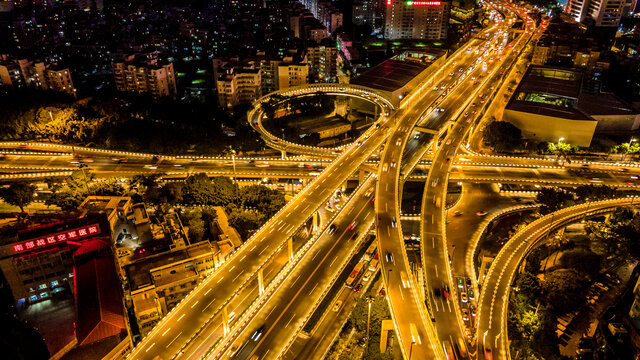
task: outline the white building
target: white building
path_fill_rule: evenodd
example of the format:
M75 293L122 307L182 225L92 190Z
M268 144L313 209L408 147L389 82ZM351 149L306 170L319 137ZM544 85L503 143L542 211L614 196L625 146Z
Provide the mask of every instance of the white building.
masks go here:
M434 0L424 1L386 0L386 6L385 37L389 39L426 39L435 40L446 39L449 19L450 3L446 1L440 1Z

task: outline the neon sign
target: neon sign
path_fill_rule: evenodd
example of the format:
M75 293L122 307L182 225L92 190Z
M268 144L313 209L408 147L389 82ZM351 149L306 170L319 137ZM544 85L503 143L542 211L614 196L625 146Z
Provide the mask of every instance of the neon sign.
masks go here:
M441 5L441 1L407 1L406 4L408 6L439 6Z
M63 243L64 242L98 234L100 231L98 224L88 226L50 235L39 239L30 240L22 243L13 245L13 250L17 253L59 243Z

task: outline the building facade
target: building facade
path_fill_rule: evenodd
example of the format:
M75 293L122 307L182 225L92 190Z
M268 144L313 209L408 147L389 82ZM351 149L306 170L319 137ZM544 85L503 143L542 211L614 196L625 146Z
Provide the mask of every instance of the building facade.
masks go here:
M446 39L447 35L449 21L450 3L446 1L418 1L386 0L385 37L392 40L399 39L418 39L439 40Z
M307 63L309 64L310 70L316 79L320 82L337 82L337 48L334 41L327 41L317 46L307 48Z
M165 96L173 98L177 97L177 89L173 64L169 62L159 62L157 58L146 58L133 56L129 56L120 61L116 61L111 64L117 90L123 92L130 92L140 94L149 94L155 99Z
M69 95L76 96L76 89L73 84L69 68L60 67L56 64L46 64L40 61L33 61L26 59L13 60L5 59L0 62L0 80L3 85L19 88L24 87L29 87L68 93Z
M623 13L623 9L625 5L625 1L621 0L568 0L565 11L574 21L581 22L588 18L590 18L594 20L596 26L607 27L616 27L620 24L620 20Z

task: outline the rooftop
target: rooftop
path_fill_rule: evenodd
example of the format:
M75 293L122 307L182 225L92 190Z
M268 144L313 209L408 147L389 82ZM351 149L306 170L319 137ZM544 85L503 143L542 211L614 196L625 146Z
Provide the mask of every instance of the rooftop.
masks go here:
M389 59L373 67L351 80L351 84L361 85L372 88L392 92L403 87L430 65L421 63Z

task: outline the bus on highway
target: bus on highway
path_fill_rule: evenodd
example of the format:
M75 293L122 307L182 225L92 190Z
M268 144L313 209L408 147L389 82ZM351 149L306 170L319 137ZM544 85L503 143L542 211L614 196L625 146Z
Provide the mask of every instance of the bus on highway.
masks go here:
M376 242L374 241L368 248L365 253L363 257L363 260L366 261L371 261L373 257L374 254L377 254L376 250L377 246Z
M364 261L360 261L355 267L348 278L345 282L345 286L349 288L351 288L357 283L365 268L365 264L368 263Z
M369 266L369 270L374 271L374 272L378 269L379 263L379 261L378 254L376 253L371 261L370 260Z

